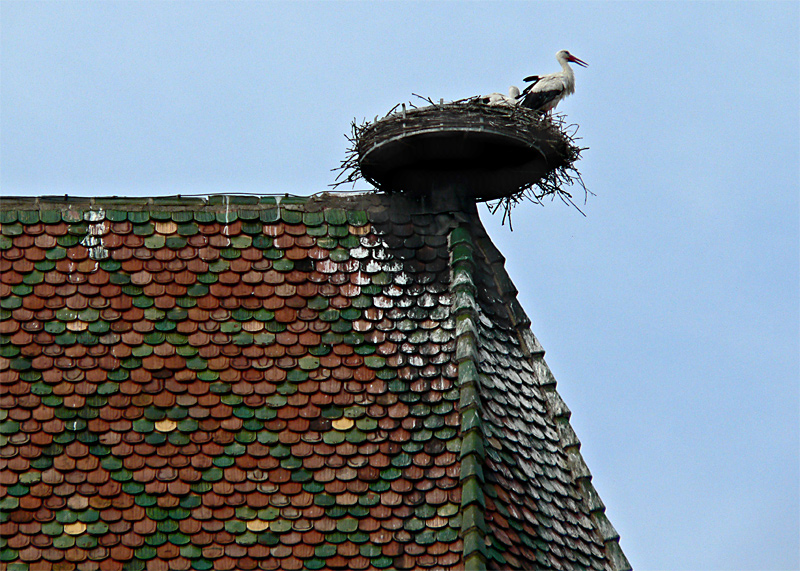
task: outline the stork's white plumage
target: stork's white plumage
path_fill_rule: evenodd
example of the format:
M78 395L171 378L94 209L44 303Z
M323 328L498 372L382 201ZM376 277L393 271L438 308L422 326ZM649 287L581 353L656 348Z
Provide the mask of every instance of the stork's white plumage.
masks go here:
M515 105L519 102L520 90L515 86L510 86L508 92L508 96L497 92L481 97L480 101L489 105Z
M540 76L529 76L523 80L534 82L525 88L522 93L521 105L543 114L552 111L562 99L575 92L575 77L569 62L575 63L584 67L589 65L571 54L566 50L562 50L556 53L556 58L562 67L562 71Z

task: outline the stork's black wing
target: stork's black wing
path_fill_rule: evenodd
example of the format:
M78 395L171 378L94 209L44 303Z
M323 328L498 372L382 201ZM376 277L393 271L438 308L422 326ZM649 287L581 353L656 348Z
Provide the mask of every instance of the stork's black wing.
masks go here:
M525 77L523 81L528 82L532 82L531 84L525 87L521 93L521 95L524 95L529 92L532 87L539 81L540 77L541 76L535 75Z
M537 111L541 110L549 103L556 99L562 91L556 90L550 90L548 91L538 91L526 93L522 99L521 105L532 110Z

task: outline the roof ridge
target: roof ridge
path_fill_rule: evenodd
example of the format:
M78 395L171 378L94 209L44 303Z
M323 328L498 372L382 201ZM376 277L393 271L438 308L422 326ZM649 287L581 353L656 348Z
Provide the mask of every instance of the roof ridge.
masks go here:
M505 259L490 238L479 218L475 216L472 226L478 235L475 241L475 249L480 253L491 270L491 278L504 300L503 306L507 312L512 326L531 365L544 376L547 381L541 385L547 399L547 407L551 412L558 428L559 435L569 459L569 467L587 502L592 519L601 535L610 567L614 571L631 571L632 567L621 549L619 542L620 536L605 514L605 507L592 482L592 475L580 452L581 444L570 423L571 412L556 390L556 380L544 359L545 351L531 330L531 322L517 298L518 292L505 268Z
M452 311L456 321L456 358L458 365L458 384L460 392L459 408L461 415L461 446L460 457L461 467L460 478L462 490L461 505L464 570L482 571L486 569L485 545L486 527L484 510L485 506L483 465L485 460L484 439L480 411L480 399L478 390L479 376L476 364L478 358L477 345L477 302L475 296L476 291L472 274L475 268L472 239L468 227L463 223L451 231L448 237L451 260L451 290L454 296Z

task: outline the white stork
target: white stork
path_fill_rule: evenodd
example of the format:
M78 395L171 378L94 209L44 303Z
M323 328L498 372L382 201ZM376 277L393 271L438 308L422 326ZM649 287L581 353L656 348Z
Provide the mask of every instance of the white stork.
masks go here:
M508 95L504 95L500 93L495 92L480 98L480 101L489 105L515 105L519 103L520 91L516 86L509 86Z
M566 50L562 50L556 53L556 58L562 67L562 71L546 75L525 77L524 82L533 81L522 92L521 105L540 113L545 114L553 110L561 100L575 91L575 77L569 61L585 67L589 65L584 62Z

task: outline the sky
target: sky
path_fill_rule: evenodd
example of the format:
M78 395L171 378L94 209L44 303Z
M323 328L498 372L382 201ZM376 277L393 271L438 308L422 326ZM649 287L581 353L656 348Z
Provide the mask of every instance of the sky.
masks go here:
M587 148L578 166L591 197L573 188L584 215L558 201L518 206L513 213L513 231L482 207L483 222L501 252L568 407L595 485L630 561L637 570L792 570L800 568L800 83L800 3L794 2L235 2L45 2L0 0L0 195L147 196L214 193L311 194L328 190L346 153L351 122L382 116L399 102L422 102L412 94L448 101L523 85L522 77L559 70L553 54L565 48L590 64L576 69L577 93L559 105Z

